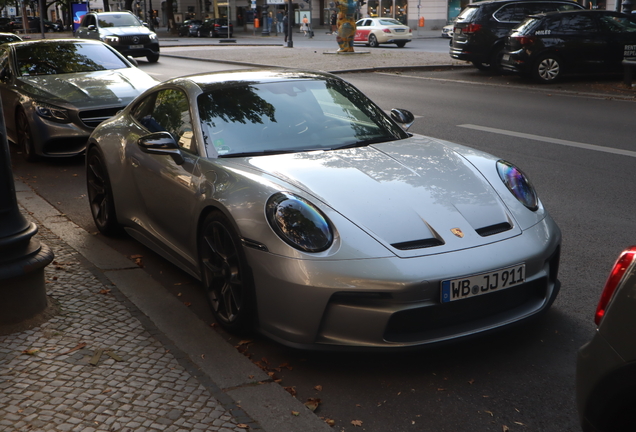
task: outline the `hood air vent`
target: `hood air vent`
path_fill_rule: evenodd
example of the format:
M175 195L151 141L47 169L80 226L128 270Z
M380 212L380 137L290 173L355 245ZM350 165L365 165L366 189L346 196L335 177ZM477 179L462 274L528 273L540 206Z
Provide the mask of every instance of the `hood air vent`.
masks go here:
M391 246L399 250L408 250L419 249L438 246L444 245L444 242L436 238L430 238L428 239L424 239L404 242L396 243L392 244Z
M497 224L477 229L475 230L480 236L485 237L490 236L501 233L512 229L511 223L506 222Z

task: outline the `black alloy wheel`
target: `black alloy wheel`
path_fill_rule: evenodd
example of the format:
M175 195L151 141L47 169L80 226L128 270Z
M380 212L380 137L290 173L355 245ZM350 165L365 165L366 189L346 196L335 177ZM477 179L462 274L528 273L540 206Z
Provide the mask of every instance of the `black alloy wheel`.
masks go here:
M377 48L379 45L378 41L375 35L371 34L369 37L369 46L375 48Z
M252 278L242 248L241 242L227 218L219 212L213 212L206 217L199 234L199 257L201 277L213 315L218 323L226 330L237 333L249 332L252 328L254 320L255 310Z
M29 162L34 162L37 158L34 147L33 137L27 116L22 108L18 108L16 115L17 143L22 152L24 159Z
M532 73L535 80L542 83L552 83L557 81L562 76L562 64L560 58L552 54L545 54L537 59L534 65Z
M87 189L91 213L96 226L101 233L108 236L112 236L121 233L122 227L117 221L112 190L106 167L102 156L99 150L95 147L91 147L88 153L87 158L86 169Z

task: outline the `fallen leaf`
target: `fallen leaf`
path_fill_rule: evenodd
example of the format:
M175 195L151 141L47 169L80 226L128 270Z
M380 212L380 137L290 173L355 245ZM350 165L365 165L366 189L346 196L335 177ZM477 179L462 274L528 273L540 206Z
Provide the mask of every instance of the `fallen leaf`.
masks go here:
M248 377L249 379L253 379L254 377L254 375L249 375Z
M88 344L84 343L79 343L77 346L67 351L60 353L54 355L61 355L68 354L75 351L85 347Z
M106 295L110 293L111 291L112 290L108 289L104 288L106 289L102 289L99 291L99 295L100 294Z
M34 355L41 350L34 348L34 349L24 350L21 352L24 354L30 355Z
M280 363L279 368L286 368L291 371L292 369L293 371L293 367L289 365L290 364L286 362L281 364Z
M293 396L295 397L297 393L296 392L295 387L291 386L293 387L284 387L285 390Z
M238 343L238 347L239 346L247 345L253 342L253 340L242 340Z
M516 421L513 423L523 426L524 426L526 425L521 422L518 422Z
M502 432L509 432L509 428L506 425L502 425Z
M295 416L299 416L300 414L300 412L294 411L292 411L291 414Z
M356 407L363 407L359 404L356 404ZM379 403L379 405L380 405L380 404Z
M491 417L495 417L494 416L493 412L489 411L484 411L487 413L491 415Z
M322 389L323 389L321 385L317 385L313 388L318 391L322 391Z
M470 384L474 384L475 380L473 379L472 379L467 382Z
M182 293L178 293L177 296L180 297L182 296Z
M189 307L193 304L190 302L184 302L184 305L187 307Z
M242 424L237 424L238 429L239 428L247 429L250 427L246 424L244 424L240 423Z
M325 418L324 420L328 425L332 427L335 426L335 421L333 419Z
M441 391L445 391L445 389L443 388L439 388L436 390Z
M351 421L351 423L353 426L359 427L362 427L363 422L360 420L355 420Z
M303 404L312 411L315 412L321 402L321 399L317 398L310 398Z

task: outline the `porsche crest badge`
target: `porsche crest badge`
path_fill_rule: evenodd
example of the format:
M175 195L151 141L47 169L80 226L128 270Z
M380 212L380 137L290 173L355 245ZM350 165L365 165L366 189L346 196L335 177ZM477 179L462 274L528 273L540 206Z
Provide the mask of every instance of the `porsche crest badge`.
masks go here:
M456 236L460 238L463 238L464 236L464 234L460 228L452 228L450 231Z

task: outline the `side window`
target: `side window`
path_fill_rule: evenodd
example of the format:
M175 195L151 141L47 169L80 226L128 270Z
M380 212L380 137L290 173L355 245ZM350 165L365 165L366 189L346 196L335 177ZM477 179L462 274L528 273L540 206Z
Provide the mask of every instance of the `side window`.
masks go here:
M10 68L8 60L8 50L4 49L0 49L0 78L2 82L7 82L10 71Z
M562 16L561 24L559 28L559 33L564 34L586 34L599 32L599 28L594 19L590 15L575 14Z
M512 3L502 7L496 12L493 15L496 20L502 22L520 22L530 13L528 9L526 4L522 3L520 4L516 4Z
M175 89L165 89L151 95L139 103L133 110L132 114L135 119L147 129L151 132L166 131L170 133L181 148L191 153L197 153L196 147L193 137L192 122L190 114L188 100L186 96L182 91Z

